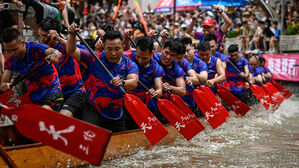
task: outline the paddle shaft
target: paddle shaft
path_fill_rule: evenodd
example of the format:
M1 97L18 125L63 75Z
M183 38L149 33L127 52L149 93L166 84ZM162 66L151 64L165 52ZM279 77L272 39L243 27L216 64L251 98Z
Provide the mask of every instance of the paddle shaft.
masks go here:
M105 71L109 76L112 80L114 77L103 63L96 55L94 52L87 43L81 36L78 32L75 32L75 33L84 44L87 48L91 54L92 54L95 59ZM119 86L121 92L124 94L126 93L123 87L121 86Z
M228 62L232 65L234 69L238 71L239 74L241 74L241 72L228 58ZM248 79L244 77L244 78L246 81L247 82L251 85L251 83Z
M22 75L18 75L15 79L12 84L9 85L10 89L11 88L15 86L25 79L29 77L31 75L39 70L43 67L49 63L45 62L44 63L40 65L36 68L23 76ZM0 91L0 94L5 93L2 91Z

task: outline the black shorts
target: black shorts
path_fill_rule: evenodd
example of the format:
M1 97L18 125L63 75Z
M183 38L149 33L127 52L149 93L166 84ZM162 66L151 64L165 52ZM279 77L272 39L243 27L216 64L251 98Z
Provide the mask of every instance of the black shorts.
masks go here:
M104 117L94 106L88 102L84 104L84 110L82 116L82 120L84 121L100 127L103 128L107 129L113 132L118 132L126 130L126 122L124 116L124 115L120 118L115 120Z
M77 118L81 118L83 110L83 107L86 102L87 104L87 97L86 93L74 93L76 94L72 94L69 96L64 98L63 104L61 110L67 110L73 113L73 117Z
M63 101L63 97L62 92L56 92L51 95L41 100L40 100L34 104L37 104L41 106L46 105L50 106L54 111L60 111L61 106Z

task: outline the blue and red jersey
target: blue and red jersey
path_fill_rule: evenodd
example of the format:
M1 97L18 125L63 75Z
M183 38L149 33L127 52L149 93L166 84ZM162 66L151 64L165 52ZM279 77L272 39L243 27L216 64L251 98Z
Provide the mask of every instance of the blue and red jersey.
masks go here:
M192 70L193 68L195 72L199 74L203 71L208 71L208 68L206 63L199 58L198 57L194 57L192 65L191 64Z
M187 59L183 58L182 59L179 63L178 61L177 63L184 71L186 73L192 68L190 63Z
M264 71L263 67L259 66L256 66L256 68L254 70L250 64L249 66L249 70L251 74L252 72L253 77L255 77L259 75L263 75L261 74L265 72Z
M88 50L80 49L81 57L81 62L85 64L88 68L89 75L85 83L85 87L88 95L88 99L100 112L103 115L107 118L114 119L119 119L123 114L122 106L123 102L123 95L119 89L119 88L114 86L110 84L111 79L109 76L95 59L92 55ZM124 56L122 56L120 63L116 64L112 64L107 60L105 52L97 53L97 55L113 76L118 76L122 79L126 79L127 75L132 74L138 74L138 68L136 64L128 58Z
M163 68L165 75L163 78L163 82L166 82L173 86L176 86L176 79L186 75L182 68L178 65L176 61L174 59L173 64L174 65L170 68ZM162 54L163 53L155 53L154 55L154 59L160 64L158 65L162 65L161 61L160 61ZM163 91L163 97L169 98L168 97L169 95Z
M262 67L264 70L265 75L266 74L270 72L271 73L270 69L266 67Z
M157 62L154 58L151 58L149 66L145 67L138 66L138 63L135 57L136 55L136 50L130 50L125 52L124 51L124 55L131 59L131 60L137 64L139 71L139 80L149 88L155 88L155 81L153 81L157 78L165 76L163 69ZM126 92L131 93L138 96L142 101L148 105L148 107L152 108L153 109L157 109L157 103L156 105L157 100L155 99L151 99L149 98L151 97L147 96L146 91L139 83L137 87L135 90Z
M210 61L207 65L208 69L208 80L213 79L217 73L217 60L220 59L211 55ZM211 89L215 95L217 92L215 86L213 86L209 89Z
M221 28L222 27L218 28L211 33L217 37L217 41L218 47L216 50L217 51L221 50L220 49L224 34ZM203 42L204 40L204 36L207 35L203 32L194 32L194 38L200 40L198 41Z
M62 53L62 57L61 58L55 65L56 68L58 72L60 83L62 89L63 97L67 97L72 94L85 92L85 89L84 84L82 79L78 62L71 57L71 56L66 53L66 49L61 43L57 43L57 44L54 48L58 50Z
M176 61L174 59L173 64L174 65L170 68L164 68L165 76L163 78L164 82L166 82L170 84L171 85L176 86L176 79L186 75L182 68L178 65ZM162 53L155 53L154 55L154 59L160 64L158 65L162 65L160 60L162 55Z
M230 88L230 92L231 92L235 95L241 95L245 94L245 88L244 90L245 84L245 79L239 76L239 72L230 64L232 63L228 63L226 69L226 73L227 81L225 82L225 86ZM227 58L240 70L240 71L245 73L245 66L249 64L248 63L247 59L243 58L244 57L239 57L239 59L236 63L232 62L230 57Z
M34 103L44 99L57 92L61 92L61 87L60 87L58 74L53 64L46 64L46 65L26 79L25 80L27 88L27 92L28 92L31 99ZM6 56L5 66L5 70L15 71L16 72L24 75L30 72L45 62L45 51L49 48L47 45L36 42L26 42L26 51L25 55L21 61L11 55Z
M210 61L207 65L208 69L208 80L213 79L215 76L217 72L216 66L217 64L217 60L220 59L211 55Z
M219 58L222 62L227 62L228 57L224 54L221 53L217 51L216 50L215 57Z

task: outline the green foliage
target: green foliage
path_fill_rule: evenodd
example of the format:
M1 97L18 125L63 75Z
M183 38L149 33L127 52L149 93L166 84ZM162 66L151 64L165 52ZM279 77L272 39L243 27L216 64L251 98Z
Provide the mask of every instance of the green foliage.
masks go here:
M238 30L232 30L234 31L230 31L227 33L227 37L230 38L235 38L240 35L240 31Z
M286 31L285 29L285 34L288 35L292 35L299 34L299 23L294 23L296 24L288 25Z

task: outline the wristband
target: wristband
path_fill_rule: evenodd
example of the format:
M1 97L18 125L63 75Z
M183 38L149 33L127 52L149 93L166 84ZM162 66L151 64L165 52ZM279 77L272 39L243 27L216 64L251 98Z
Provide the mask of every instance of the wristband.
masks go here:
M219 13L220 14L224 13L223 12L222 8Z
M122 86L125 86L125 80L121 79L122 83Z

